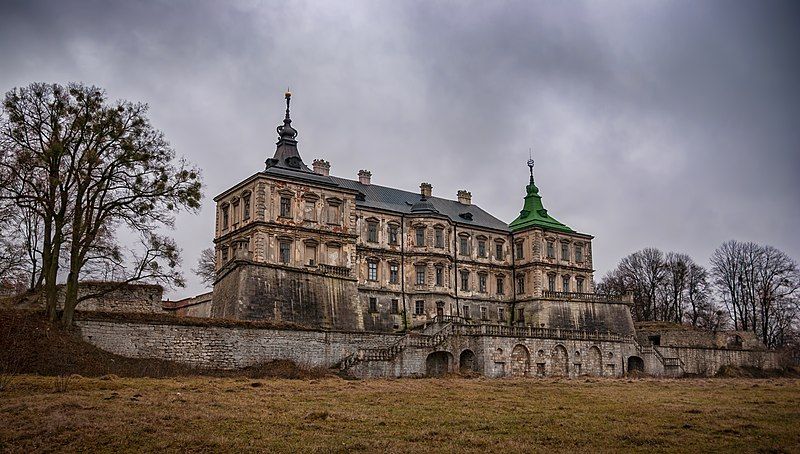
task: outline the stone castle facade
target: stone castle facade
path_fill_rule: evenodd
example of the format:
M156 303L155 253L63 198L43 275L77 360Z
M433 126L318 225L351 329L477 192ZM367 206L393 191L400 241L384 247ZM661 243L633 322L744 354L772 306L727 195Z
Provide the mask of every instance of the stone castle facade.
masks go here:
M274 156L266 161L266 168L217 196L215 243L218 277L214 287L213 317L286 321L321 328L366 331L404 331L431 321L438 315L510 326L531 326L633 334L627 302L600 298L593 293L592 236L575 231L549 216L533 179L533 166L522 213L510 226L471 202L471 193L459 190L456 201L434 196L431 184L422 183L417 193L372 184L370 171L361 170L356 181L332 176L329 162L317 158L309 169L298 152L296 131L292 126L288 106Z
M372 184L370 172L363 170L352 180L330 175L330 162L317 158L309 169L298 152L297 132L292 126L287 92L287 108L274 155L266 161L266 168L216 196L216 277L213 292L162 305L163 310L178 316L122 320L102 314L119 310L118 297L96 303L99 312L79 315L75 321L85 339L100 347L125 356L169 359L200 367L239 368L285 358L309 367L331 367L357 377L435 376L450 372L477 373L491 377L618 376L633 370L660 376L712 375L724 365L776 368L777 354L768 351L749 333L706 333L680 327L634 327L630 309L631 301L594 294L592 236L576 231L552 217L544 207L529 160L530 177L520 215L508 225L472 203L470 192L459 191L455 200L435 196L431 185L423 182L418 193ZM149 296L140 306L144 312L154 308Z

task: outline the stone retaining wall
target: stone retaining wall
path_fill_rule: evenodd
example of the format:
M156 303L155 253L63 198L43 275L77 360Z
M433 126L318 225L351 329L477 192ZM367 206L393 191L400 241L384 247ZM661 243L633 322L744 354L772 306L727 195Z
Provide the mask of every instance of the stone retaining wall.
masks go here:
M132 358L154 358L174 361L201 368L235 369L255 365L277 359L287 359L306 367L329 367L361 347L381 348L397 341L398 335L369 333L328 332L324 331L234 327L198 326L148 322L127 322L97 319L81 318L75 322L83 338L90 343L106 351Z

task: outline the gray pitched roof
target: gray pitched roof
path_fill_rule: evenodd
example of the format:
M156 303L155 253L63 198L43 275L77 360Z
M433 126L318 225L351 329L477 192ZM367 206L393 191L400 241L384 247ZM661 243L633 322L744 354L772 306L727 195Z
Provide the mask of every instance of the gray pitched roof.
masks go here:
M355 181L332 176L331 179L341 187L358 191L364 196L362 200L357 199L357 207L372 208L406 214L411 214L411 209L413 205L420 201L420 193L413 192L371 184L365 185ZM507 224L491 215L476 205L464 205L457 201L434 197L426 198L440 214L459 224L505 231L509 230ZM471 215L471 220L464 216L463 213Z

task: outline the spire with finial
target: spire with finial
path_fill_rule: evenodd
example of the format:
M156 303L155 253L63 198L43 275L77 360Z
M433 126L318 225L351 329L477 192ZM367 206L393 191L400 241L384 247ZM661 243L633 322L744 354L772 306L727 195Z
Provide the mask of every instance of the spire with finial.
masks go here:
M514 232L534 227L565 232L573 232L573 230L551 217L543 206L539 190L535 184L533 172L534 166L534 162L531 149L529 149L529 159L527 162L530 174L530 181L526 188L527 193L524 199L524 205L518 217L513 222L509 224L510 229Z
M310 173L313 173L303 162L297 149L297 132L291 125L292 121L290 117L290 107L291 93L288 88L285 93L286 109L283 124L277 127L277 131L279 138L276 144L277 148L273 157L266 160L266 169L276 167Z
M290 107L291 93L287 86L287 91L285 92L286 108L285 117L282 125L278 126L277 129L280 139L286 139L293 140L297 137L297 132L291 125L290 111Z
M533 175L534 161L532 158L532 150L533 149L529 148L529 159L527 162L527 164L530 170L530 181L533 182Z

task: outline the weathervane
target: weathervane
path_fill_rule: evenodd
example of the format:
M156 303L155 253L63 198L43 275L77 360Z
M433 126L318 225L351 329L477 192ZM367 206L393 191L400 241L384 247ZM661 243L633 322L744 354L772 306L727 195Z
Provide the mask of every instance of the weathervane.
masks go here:
M531 180L533 180L533 175L534 161L532 158L532 151L530 147L529 150L529 159L527 162L528 168L529 166L530 172Z

